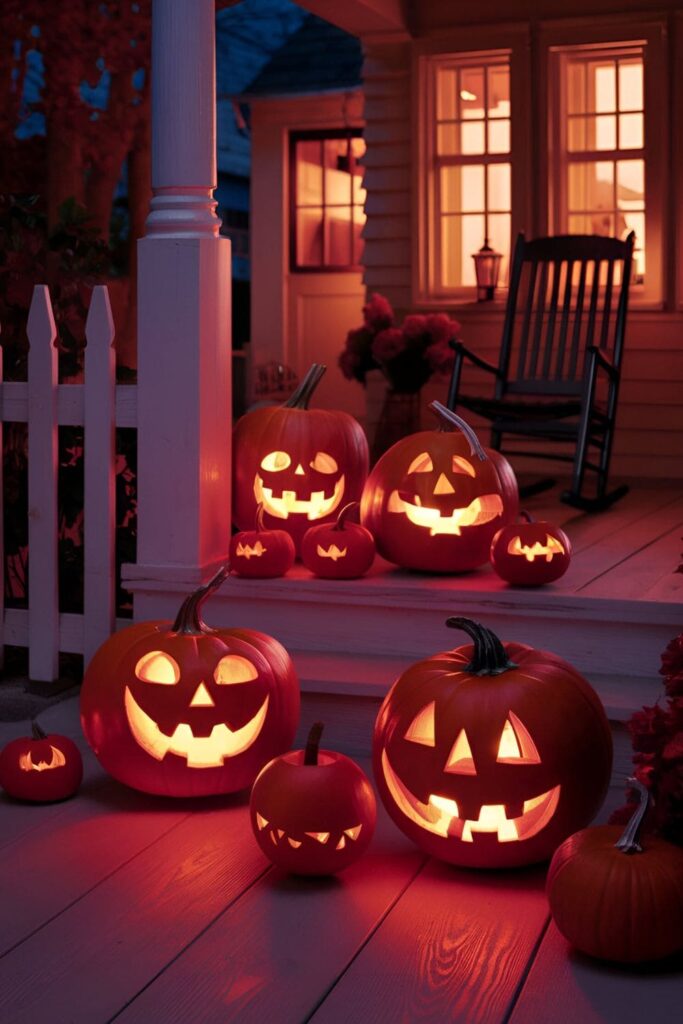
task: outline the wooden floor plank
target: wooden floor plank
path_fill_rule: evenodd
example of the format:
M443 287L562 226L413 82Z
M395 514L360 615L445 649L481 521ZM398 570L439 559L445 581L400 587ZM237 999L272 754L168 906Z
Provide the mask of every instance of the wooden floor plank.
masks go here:
M510 1024L536 1024L548 1020L555 1024L641 1024L645 1021L655 1024L679 1024L682 1018L683 982L683 957L659 966L629 968L601 963L573 951L551 922L510 1019Z
M223 798L221 807L199 810L120 868L89 893L0 960L0 1020L20 1024L33 1024L48 1014L50 1021L78 1024L101 1024L112 1017L266 869L266 862L251 833L245 797Z
M599 575L581 589L581 596L592 598L611 598L618 594L622 599L647 600L648 595L662 579L662 577L673 572L680 561L681 535L683 528L683 502L677 504L678 514L677 521L673 522L657 536L652 536L639 547L633 546L632 554L622 560L611 569ZM675 593L667 595L676 602ZM658 600L666 600L661 595Z
M482 1024L502 1022L549 917L543 889L544 869L498 873L459 871L432 860L422 871L312 1018L313 1024L339 1024L343 1021L361 1021L365 1024L385 1024L389 1022L462 1022Z
M305 1021L385 913L400 896L425 859L399 833L382 812L377 834L364 857L338 876L327 879L303 879L287 876L274 868L224 914L116 1019L118 1024L150 1024L154 1019L169 1024L259 1024L269 1021L279 1024L300 1024ZM366 1020L344 1015L340 1020Z

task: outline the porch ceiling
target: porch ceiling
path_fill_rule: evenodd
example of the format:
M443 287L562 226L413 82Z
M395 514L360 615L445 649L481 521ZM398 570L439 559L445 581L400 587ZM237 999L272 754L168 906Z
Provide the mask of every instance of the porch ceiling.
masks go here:
M342 29L357 36L362 36L373 33L386 32L398 32L408 34L407 0L347 0L341 5L338 0L296 0L297 4Z

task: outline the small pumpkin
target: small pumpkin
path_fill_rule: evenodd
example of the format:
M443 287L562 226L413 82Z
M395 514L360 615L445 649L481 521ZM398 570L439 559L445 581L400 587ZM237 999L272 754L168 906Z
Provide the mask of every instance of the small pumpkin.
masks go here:
M447 619L447 625L467 632L474 642L433 656L408 668L396 681L383 702L376 721L373 740L373 765L379 795L399 828L430 855L466 867L511 867L545 860L567 836L590 821L602 802L611 775L612 735L601 702L589 684L566 660L520 643L502 643L491 630L471 620L459 617Z
M375 553L375 542L369 530L357 523L349 522L349 515L359 507L359 502L351 502L342 509L334 525L325 524L311 527L304 536L302 544L302 560L305 566L317 576L334 579L344 579L357 578L365 574L373 564Z
M296 554L294 544L289 534L285 530L268 529L264 526L263 515L263 504L258 504L254 529L249 531L241 531L231 537L229 557L232 571L240 576L251 578L272 578L284 576L293 566Z
M267 857L276 865L291 873L303 875L329 875L346 868L360 857L370 843L376 823L376 802L372 787L364 772L353 760L338 752L318 749L323 725L316 722L310 730L305 750L292 751L276 758L263 768L253 785L250 802L251 823L257 842Z
M32 724L32 736L16 739L7 744L0 754L0 785L8 794L16 799L33 802L51 802L63 800L74 795L82 782L83 766L81 755L75 743L67 737L57 734L46 734L35 720Z
M407 568L440 573L456 573L471 570L488 561L491 541L498 528L515 518L519 504L518 487L511 466L500 453L483 448L471 427L439 402L432 402L430 406L441 422L437 431L422 431L397 441L376 463L364 488L361 506L361 520L374 536L379 554L391 562Z
M547 878L547 896L556 925L563 936L579 950L599 959L630 963L659 959L683 949L683 849L655 836L639 836L649 801L648 791L637 779L629 779L639 794L639 803L622 835L619 826L607 825L587 828L566 839L553 855Z
M325 366L314 364L285 405L254 408L239 419L233 432L233 519L238 529L251 529L258 503L263 504L265 525L285 530L291 535L298 552L305 532L314 523L333 522L339 509L347 502L359 499L367 475L369 458L367 439L359 423L347 413L335 410L307 409L310 399L325 371Z
M265 763L291 745L298 722L299 690L297 677L288 653L273 637L248 629L211 629L200 617L201 606L229 575L227 566L185 599L174 621L138 623L113 635L100 647L86 669L81 694L81 721L85 736L104 768L116 779L141 791L172 796L196 796L231 792L247 788Z
M523 521L504 526L496 533L491 544L490 557L494 570L505 581L518 586L537 586L557 580L567 571L571 558L571 544L566 534L560 527L545 521L537 521L526 510L521 510L520 515Z

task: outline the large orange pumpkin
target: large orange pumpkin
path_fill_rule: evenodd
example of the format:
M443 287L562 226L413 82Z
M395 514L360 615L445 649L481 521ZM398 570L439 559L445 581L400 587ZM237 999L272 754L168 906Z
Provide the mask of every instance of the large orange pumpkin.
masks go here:
M398 441L378 461L367 480L361 504L361 521L374 535L378 552L386 559L406 568L443 573L455 573L470 570L488 561L491 541L498 529L515 518L519 503L516 479L509 463L497 452L484 448L469 425L440 403L434 402L429 406L440 418L440 427L435 431L422 431Z
M265 763L291 746L299 715L299 684L289 655L273 637L248 629L211 629L201 621L200 606L228 575L225 567L207 584L199 588L185 600L174 622L142 622L111 636L95 654L85 673L81 695L81 720L85 736L105 769L118 780L141 791L172 796L190 796L232 792L249 786Z
M299 551L304 533L311 525L335 521L338 510L349 501L359 500L367 474L369 458L367 440L359 423L346 412L308 408L308 403L325 370L324 366L314 364L289 400L281 406L260 407L247 412L235 425L233 439L233 520L240 530L251 529L258 504L263 504L265 526L288 531Z
M590 821L603 800L610 777L612 747L610 730L602 705L588 682L570 664L553 654L518 643L502 643L491 630L466 618L451 618L446 624L468 632L474 642L433 656L410 667L396 681L380 708L374 731L373 764L379 794L396 824L426 852L447 862L470 867L510 867L546 860L564 838Z

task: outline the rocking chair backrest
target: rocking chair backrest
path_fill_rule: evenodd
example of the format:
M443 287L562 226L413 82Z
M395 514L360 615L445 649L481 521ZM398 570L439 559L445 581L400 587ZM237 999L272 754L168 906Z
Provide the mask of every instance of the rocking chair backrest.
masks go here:
M503 372L496 389L497 399L508 393L571 395L580 394L587 348L594 345L618 368L622 354L634 239L633 231L625 241L601 236L577 235L555 236L526 241L523 234L518 235L511 268L509 293L502 338L500 367Z

